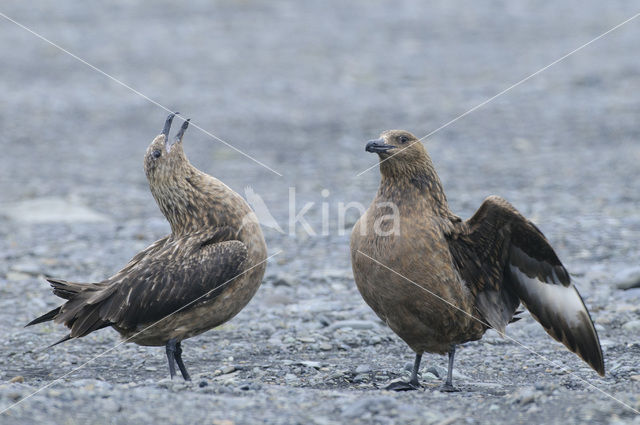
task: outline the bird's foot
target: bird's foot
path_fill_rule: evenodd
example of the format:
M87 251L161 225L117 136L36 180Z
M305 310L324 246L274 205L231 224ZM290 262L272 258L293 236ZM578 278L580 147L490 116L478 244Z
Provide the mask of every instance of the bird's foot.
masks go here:
M445 383L438 388L439 391L444 392L459 392L462 391L458 388L452 385L452 383L445 382Z
M407 382L403 381L398 381L394 382L385 387L386 390L399 392L404 391L411 391L420 389L421 385L416 381L411 381Z

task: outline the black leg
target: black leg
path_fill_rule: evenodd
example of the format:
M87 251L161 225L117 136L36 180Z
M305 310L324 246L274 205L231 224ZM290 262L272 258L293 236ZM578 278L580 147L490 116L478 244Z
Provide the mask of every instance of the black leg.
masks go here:
M421 386L420 385L418 379L418 374L421 360L422 354L416 354L410 382L409 383L417 388Z
M440 387L440 391L447 392L456 392L461 390L453 386L452 381L452 376L454 359L456 346L453 345L448 354L449 361L448 364L448 371L446 380L444 384Z
M183 377L186 381L190 381L191 379L187 371L182 359L182 353L181 342L177 342L175 348L175 359L178 366L181 372Z
M417 390L420 386L418 378L418 374L422 355L422 353L417 353L415 359L411 377L411 380L408 382L393 382L384 389L395 391L404 391Z
M176 347L177 341L174 339L170 339L166 344L166 353L169 365L169 369L171 378L172 380L176 373L175 369L176 351Z

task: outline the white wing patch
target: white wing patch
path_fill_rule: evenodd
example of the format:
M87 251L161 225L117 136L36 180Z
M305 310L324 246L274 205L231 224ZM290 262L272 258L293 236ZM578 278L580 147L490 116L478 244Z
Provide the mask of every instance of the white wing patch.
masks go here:
M573 284L565 287L557 280L554 272L553 279L554 283L547 283L534 278L530 278L517 267L513 265L509 265L512 275L516 277L520 285L522 291L525 291L528 296L521 297L527 306L531 313L541 319L540 315L545 314L552 321L554 321L554 317L565 322L572 329L576 329L584 325L584 319L587 314L586 309L581 298ZM531 306L531 300L536 300L537 307Z

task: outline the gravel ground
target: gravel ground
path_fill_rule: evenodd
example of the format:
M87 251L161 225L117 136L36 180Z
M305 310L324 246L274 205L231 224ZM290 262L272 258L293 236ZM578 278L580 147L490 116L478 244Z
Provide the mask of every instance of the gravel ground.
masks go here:
M281 177L193 127L187 134L184 147L194 164L243 194L248 184L260 195L285 233L264 229L272 258L263 285L251 303L230 323L184 343L185 359L194 381L169 380L163 349L121 345L115 331L104 330L50 349L44 348L65 333L61 326L22 327L31 319L58 304L42 275L94 282L115 273L133 254L170 231L149 193L141 158L164 121L166 112L0 16L1 65L0 258L0 410L22 401L0 415L1 424L248 423L300 424L377 423L451 424L456 423L640 423L640 417L611 397L640 410L640 289L619 289L640 280L640 129L640 61L637 55L640 20L633 21L430 137L426 143L442 178L453 210L467 218L489 193L504 196L541 227L573 274L596 322L605 355L607 377L601 378L549 337L529 315L508 328L508 334L549 361L490 331L483 340L459 347L455 382L463 391L449 395L435 391L447 360L441 356L425 356L422 371L425 390L398 394L381 390L390 380L408 377L413 354L364 304L353 283L348 254L348 234L357 216L355 209L339 221L339 202L370 203L379 181L377 168L356 177L377 159L363 150L366 140L389 128L404 128L422 136L637 13L637 7L625 1L502 2L276 1L114 2L100 5L88 2L6 0L0 11L169 108L180 110L196 124L279 172ZM314 203L304 217L317 235L288 224L292 186L295 190L294 216L308 202Z

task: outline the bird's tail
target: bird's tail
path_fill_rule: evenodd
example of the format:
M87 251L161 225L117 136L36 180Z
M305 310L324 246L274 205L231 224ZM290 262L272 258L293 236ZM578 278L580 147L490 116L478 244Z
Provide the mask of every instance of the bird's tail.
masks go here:
M73 298L78 294L82 292L88 288L94 286L91 284L70 282L59 279L47 278L48 282L50 283L53 290L54 295L67 300L71 300Z
M71 300L80 293L94 285L90 284L78 283L70 282L58 279L47 278L53 289L53 293L57 296L67 300ZM53 320L61 313L62 306L60 306L38 317L27 324L26 326L30 326L41 323Z

